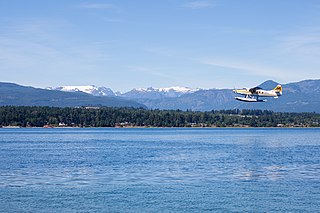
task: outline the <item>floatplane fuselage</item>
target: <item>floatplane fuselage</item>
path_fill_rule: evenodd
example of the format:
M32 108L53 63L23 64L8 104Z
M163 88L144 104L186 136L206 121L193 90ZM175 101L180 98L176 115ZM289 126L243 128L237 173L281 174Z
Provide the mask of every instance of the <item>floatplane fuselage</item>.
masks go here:
M244 95L244 97L235 97L236 100L247 102L264 102L267 100L263 99L259 99L259 97L272 97L277 98L282 95L282 87L281 85L277 85L273 90L263 90L262 88L258 87L251 88L237 89L236 89L232 91L237 94Z

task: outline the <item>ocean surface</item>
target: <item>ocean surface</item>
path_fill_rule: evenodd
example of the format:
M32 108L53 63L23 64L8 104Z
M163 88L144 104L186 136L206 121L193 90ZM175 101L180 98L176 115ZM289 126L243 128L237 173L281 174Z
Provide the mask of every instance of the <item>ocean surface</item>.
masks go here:
M172 129L162 128L120 129L109 128L65 129L40 129L0 129L0 212L207 212L320 212L320 129L228 129Z

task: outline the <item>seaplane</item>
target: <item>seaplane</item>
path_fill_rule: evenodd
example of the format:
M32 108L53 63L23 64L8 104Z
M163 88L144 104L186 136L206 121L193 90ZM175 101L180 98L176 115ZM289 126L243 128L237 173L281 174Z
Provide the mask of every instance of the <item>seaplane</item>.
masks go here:
M260 87L237 89L233 90L233 92L237 94L244 95L244 97L235 97L235 99L239 101L250 102L264 102L268 100L263 99L259 99L259 97L272 97L277 98L282 95L282 87L281 85L277 85L273 90L264 90Z

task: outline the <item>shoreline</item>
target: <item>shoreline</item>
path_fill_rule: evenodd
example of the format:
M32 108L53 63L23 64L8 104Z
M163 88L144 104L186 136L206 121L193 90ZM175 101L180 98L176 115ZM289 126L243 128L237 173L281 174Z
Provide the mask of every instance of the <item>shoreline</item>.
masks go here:
M316 128L320 128L320 127L302 127L304 126L298 127L292 126L274 127L253 127L249 126L245 127L239 127L235 126L235 127L230 126L226 127L164 127L148 126L144 126L124 127L89 127L91 126L85 127L30 127L10 126L1 126L0 129L94 129L107 129L105 128L112 129L232 129L265 129L263 128L272 129L305 129Z

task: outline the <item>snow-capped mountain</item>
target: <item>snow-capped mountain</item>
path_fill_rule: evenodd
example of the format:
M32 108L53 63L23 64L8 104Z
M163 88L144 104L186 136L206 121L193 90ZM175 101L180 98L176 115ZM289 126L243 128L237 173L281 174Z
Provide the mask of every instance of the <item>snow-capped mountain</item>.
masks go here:
M181 95L193 93L200 90L201 89L193 89L188 87L184 87L174 86L175 87L159 88L155 88L151 87L147 88L140 88L134 89L128 92L127 92L120 95L127 98L150 99L155 99L171 97L172 98L180 97Z
M90 86L69 86L51 87L47 87L46 89L50 90L54 90L70 92L82 92L90 94L96 96L107 96L111 97L115 96L115 94L110 88L104 87L99 87L92 85L88 85Z
M123 93L119 92L113 92L112 89L105 87L99 87L92 85L88 85L90 86L68 86L50 87L44 88L50 90L54 90L70 92L82 92L90 94L96 96L107 96L111 97L116 96L132 99L131 98L139 99L142 98L142 99L146 98L155 99L167 97L171 97L174 98L179 97L184 94L189 94L200 90L198 89L194 89L187 87L180 87L178 86L162 88L155 88L151 87L147 88L142 88L132 89L131 91Z
M174 86L173 87L161 88L155 88L151 87L147 88L142 88L134 89L138 91L147 92L154 91L167 93L171 92L182 93L188 93L197 91L199 89L193 89L188 87L184 87Z

